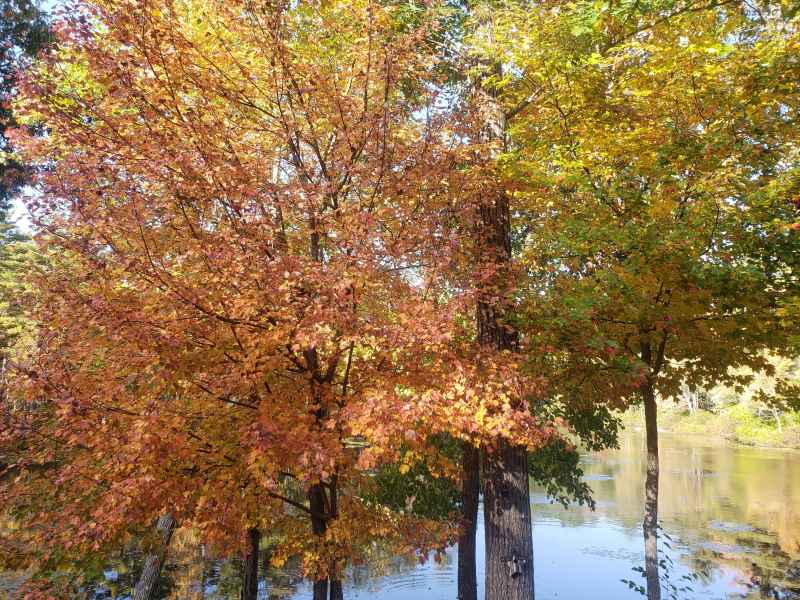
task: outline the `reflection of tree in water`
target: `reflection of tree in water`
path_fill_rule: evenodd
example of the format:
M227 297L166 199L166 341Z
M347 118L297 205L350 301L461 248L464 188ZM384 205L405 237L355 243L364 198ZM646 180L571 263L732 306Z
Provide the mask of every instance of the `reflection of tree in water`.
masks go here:
M237 558L221 559L210 557L204 559L201 556L198 560L201 568L201 594L191 598L202 598L206 600L239 600L241 591L243 567L242 560ZM264 596L260 591L259 598L266 598L270 600L278 600L291 597L295 593L296 589L302 578L299 574L299 565L296 560L289 560L285 566L279 568L269 567L269 559L270 549L266 548L259 553L259 588L264 591ZM184 600L186 596L179 594L168 596L164 600Z
M696 584L710 581L711 572L722 570L736 574L736 581L747 591L726 597L744 600L800 600L800 559L795 559L781 549L780 545L775 542L775 535L763 530L735 531L729 529L709 530L708 542L693 545L688 553L680 555L680 560L688 569L688 573L677 575L675 563L669 553L676 541L661 529L660 533L667 551L662 553L660 561L662 587L667 597L679 600L686 594L696 591ZM644 567L638 566L632 569L643 577L620 580L645 597L646 591L643 583Z
M735 577L742 587L750 585L748 599L800 599L800 511L800 461L797 454L770 450L737 447L688 436L662 435L660 512L668 533L676 535L683 542L675 547L679 552L663 552L699 576L696 584L703 584L703 573ZM621 449L584 456L583 465L597 502L596 512L574 507L568 511L538 503L535 511L538 517L552 517L565 524L577 526L609 519L623 525L632 537L640 535L642 503L640 491L644 484L644 441L641 432L629 432L620 437ZM644 582L638 572L629 578L635 586Z
M163 568L154 593L154 600L239 600L242 582L242 561L236 558L222 559L205 556L201 544L183 542L171 546L167 561ZM91 576L91 581L86 587L87 597L93 600L130 600L137 578L143 567L144 557L141 552L125 550L108 562L103 571ZM301 581L296 565L289 564L280 570L269 567L262 570L262 577L269 600L276 600L290 597L295 593L297 584ZM260 556L261 565L265 565L269 558L266 552Z
M154 600L239 600L242 583L242 561L237 558L222 559L207 555L195 534L188 530L178 530L174 537L154 593ZM144 564L144 554L133 545L122 550L94 573L87 574L87 585L83 588L90 600L130 600L134 586ZM357 589L367 589L383 577L396 578L413 571L420 563L409 557L396 558L379 546L375 546L370 556L370 562L350 569L347 578L348 585ZM292 597L303 580L298 560L292 558L281 568L272 567L269 563L270 547L261 550L259 558L260 572L260 598L280 600ZM445 563L450 559L446 554L439 558Z
M659 554L659 574L660 590L667 599L674 600L679 600L686 595L695 591L698 583L708 583L710 579L710 574L713 564L709 561L691 559L687 561L683 555L681 561L689 565L689 572L680 574L676 573L676 565L671 555L674 546L680 543L665 531L660 521L657 525L658 534L661 539L662 548ZM622 578L621 582L644 597L648 595L647 587L634 580ZM641 566L636 566L631 570L641 575L642 579L646 577L646 569Z
M662 435L662 460L661 513L667 532L681 540L663 553L675 560L676 584L683 585L679 578L687 571L700 574L708 572L713 578L734 579L747 600L800 600L800 461L797 454L711 444L703 439ZM621 438L622 449L584 456L582 464L597 501L596 512L575 505L566 510L548 501L544 490L533 488L534 512L538 519L553 518L565 526L602 525L604 520L623 525L630 537L640 537L644 467L641 434L629 433ZM238 600L241 581L240 562L201 555L199 541L181 529L175 534L159 589L159 599ZM397 559L376 546L368 564L351 568L347 584L350 589L369 590L377 585L383 590L403 586L415 578L437 578L437 569L416 570L417 562ZM129 548L104 566L106 572L117 579L110 581L100 568L94 580L97 599L128 598L134 577L141 571L142 555ZM296 564L289 563L284 569L269 569L262 581L262 598L290 598L301 583ZM701 576L695 587L695 593L706 586ZM638 560L638 553L624 560L629 564ZM637 573L629 578L639 583L644 580Z
M708 544L692 553L690 559L693 564L712 564L725 567L737 573L739 582L749 590L738 597L749 599L800 600L800 559L791 556L776 543L774 534L760 529L753 529L749 531L736 531L723 529L709 529L709 538L717 542L717 546Z

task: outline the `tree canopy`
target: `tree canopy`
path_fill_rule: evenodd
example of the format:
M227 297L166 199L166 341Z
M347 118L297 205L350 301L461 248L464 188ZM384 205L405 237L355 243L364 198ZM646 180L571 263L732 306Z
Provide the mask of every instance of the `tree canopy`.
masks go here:
M459 465L471 447L485 453L484 474L512 447L555 500L592 502L580 473L576 443L593 450L614 444L618 423L612 412L642 400L721 383L746 384L759 372L772 372L771 355L790 350L796 334L799 175L800 35L796 4L788 2L560 2L266 2L207 0L95 0L56 10L52 24L58 43L20 76L6 65L40 48L47 27L33 5L2 3L14 49L0 55L5 94L16 96L14 112L2 112L4 172L36 176L28 205L36 227L37 260L30 245L2 244L0 326L5 346L22 332L20 291L3 277L29 269L33 350L16 364L14 410L5 415L0 443L0 501L22 525L3 545L7 563L57 570L70 561L96 561L109 549L144 535L166 513L225 555L243 551L249 530L268 529L281 539L272 561L300 556L306 576L334 587L348 565L368 560L378 539L399 553L424 555L453 541L459 530ZM24 179L9 174L0 195L0 214Z

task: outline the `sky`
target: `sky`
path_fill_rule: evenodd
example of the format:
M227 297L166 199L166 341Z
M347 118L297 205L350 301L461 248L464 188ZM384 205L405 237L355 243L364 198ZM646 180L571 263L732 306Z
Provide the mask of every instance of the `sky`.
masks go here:
M20 232L30 234L34 231L31 224L28 211L24 204L23 195L31 195L35 193L32 188L26 187L23 192L12 200L12 204L11 217Z

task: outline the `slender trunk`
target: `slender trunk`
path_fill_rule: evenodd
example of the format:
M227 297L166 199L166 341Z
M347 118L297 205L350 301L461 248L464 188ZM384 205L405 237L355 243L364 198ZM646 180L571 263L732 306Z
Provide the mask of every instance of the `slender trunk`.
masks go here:
M338 486L338 475L333 475L330 481L329 506L331 519L335 519L338 515L338 496L337 492ZM330 578L330 600L343 600L343 589L341 580ZM335 565L329 565L329 573L335 573Z
M647 449L647 464L645 488L645 513L643 523L643 529L645 545L645 570L648 600L660 600L661 596L659 573L657 538L659 480L658 434L657 423L657 406L652 382L648 380L643 388L643 398L645 413L646 445Z
M170 514L166 514L159 517L156 527L157 532L161 539L160 547L147 555L142 572L133 592L133 600L151 600L158 579L166 556L167 551L175 525L175 521Z
M250 527L247 531L247 543L244 561L243 586L242 587L241 600L257 600L258 590L258 559L260 540L260 533L258 529Z
M206 551L205 544L201 544L200 547L201 573L201 589L200 598L205 599L206 579L205 565Z
M328 519L336 516L336 478L334 477L331 485L333 489L330 495L326 494L325 487L322 483L312 485L308 492L309 506L312 513L311 518L313 534L321 537L327 532ZM343 590L341 580L327 578L325 579L316 579L313 584L313 600L343 600ZM330 565L328 570L332 572L333 565Z
M468 442L462 442L462 528L458 543L458 600L477 600L476 549L476 529L480 484L479 469L480 451Z
M311 486L308 493L309 505L311 512L311 516L312 530L315 535L320 537L324 535L327 529L326 508L326 495L324 487L320 482ZM313 600L328 600L328 578L324 579L315 579L313 586Z
M339 580L330 580L330 600L343 600L343 593L342 582Z
M0 405L2 408L4 419L8 419L11 413L10 407L7 401L6 369L7 359L5 355L0 356Z
M782 425L780 413L773 407L771 410L776 423L777 428L779 433L782 433Z
M313 600L328 600L328 579L323 579L321 580L315 580L313 584Z

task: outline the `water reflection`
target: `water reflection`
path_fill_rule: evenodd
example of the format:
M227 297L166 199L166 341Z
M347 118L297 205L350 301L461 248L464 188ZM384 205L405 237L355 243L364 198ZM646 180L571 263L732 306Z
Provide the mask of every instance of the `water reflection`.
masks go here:
M662 554L673 562L668 575L676 586L692 588L675 593L678 598L800 599L800 454L724 445L696 437L661 435L661 517L666 537L662 538ZM643 565L641 526L645 464L643 433L634 431L623 435L621 449L584 456L583 466L598 503L596 511L575 507L566 510L549 502L541 489L533 491L536 588L539 600L588 598L609 599L642 598L621 580L643 583L643 577L633 569ZM388 559L385 564L353 570L346 583L345 595L348 599L415 600L452 600L456 594L456 553L451 548L441 562L429 561L424 564ZM161 598L200 599L238 599L239 564L203 559L198 543L188 533L177 534L162 589ZM260 586L260 598L311 599L311 588L291 570L270 570ZM483 532L478 525L479 588L483 581ZM125 597L120 584L104 597ZM131 565L116 577L125 584Z

